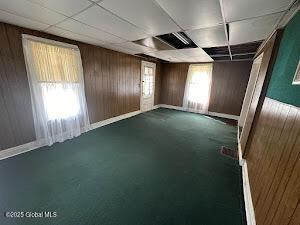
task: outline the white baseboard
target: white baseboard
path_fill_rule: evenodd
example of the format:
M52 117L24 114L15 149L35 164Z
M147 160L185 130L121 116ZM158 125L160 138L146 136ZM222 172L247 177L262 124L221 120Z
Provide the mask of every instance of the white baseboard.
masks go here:
M229 119L236 120L238 121L239 120L239 116L227 114L220 113L214 112L208 112L208 115L213 116ZM156 106L159 106L157 107L172 109L183 111L187 111L189 112L202 114L201 112L193 111L189 111L185 109L182 107L170 105L162 104L160 104Z
M255 213L252 200L250 185L248 174L247 162L246 161L243 163L242 170L243 184L243 188L245 207L246 215L247 225L256 225Z
M28 143L10 148L3 150L0 151L0 160L15 156L32 150L45 146L46 145L40 144L36 141L34 141ZM142 112L139 110L137 111L136 111L121 115L116 117L110 118L106 120L91 124L90 126L90 130L91 130L110 124L124 119L129 118L136 115L140 114Z
M141 111L139 110L137 111L136 111L125 114L115 117L111 118L95 123L91 124L91 130L107 125L118 121L132 117L141 113Z
M239 127L238 129L238 133L237 137L238 143L238 150L239 164L242 168L242 172L243 188L244 198L246 215L247 225L256 225L255 213L253 205L251 192L249 178L248 173L248 169L246 160L242 157L242 152L239 137Z
M21 145L17 146L3 150L0 151L0 160L15 156L32 150L36 149L40 147L42 147L42 145L39 146L37 142L35 141L34 141Z
M238 153L239 165L242 166L243 166L243 165L245 161L245 159L243 159L241 146L240 141L240 137L239 139L240 135L240 132L239 134L240 130L238 125L237 129L237 133L238 147Z

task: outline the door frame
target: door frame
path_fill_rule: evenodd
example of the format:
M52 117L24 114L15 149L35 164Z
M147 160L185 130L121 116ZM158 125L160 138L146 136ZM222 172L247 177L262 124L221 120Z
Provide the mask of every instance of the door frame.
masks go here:
M266 96L269 83L271 79L273 67L276 59L280 44L280 41L282 37L283 30L281 28L275 32L263 47L263 48L259 50L256 54L254 58L258 58L261 53L263 53L262 61L259 73L251 103L245 119L245 125L242 130L248 129L243 133L249 134L244 136L241 133L241 137L239 137L239 140L243 158L247 158L248 152L252 141L254 137L254 132L256 128L259 118L262 107Z
M151 109L150 110L152 110L154 106L155 98L155 89L156 73L156 63L154 63L147 61L141 61L141 68L140 85L140 109L142 112L149 111L149 110L143 110L142 103L143 105L143 84L144 66L154 67L153 68L153 74L154 78L153 89L153 104Z

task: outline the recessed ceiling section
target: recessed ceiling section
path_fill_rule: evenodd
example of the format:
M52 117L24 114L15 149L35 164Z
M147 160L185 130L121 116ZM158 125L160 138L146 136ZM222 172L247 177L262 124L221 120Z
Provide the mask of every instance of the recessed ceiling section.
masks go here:
M144 31L121 19L114 15L97 5L94 5L83 12L73 17L77 20L81 22L89 25L101 30L117 36L128 41L136 40L139 39L144 38L148 36Z
M230 56L229 55L226 55L222 56L212 56L212 59L215 61L227 61L231 60Z
M140 53L138 54L134 54L137 56L144 58L146 60L156 61L169 62L169 60L167 60L150 55L152 54L146 53L148 54Z
M292 0L251 0L247 1L235 0L223 0L223 5L225 17L226 22L230 22L247 19L249 18L253 18L270 14L281 12L288 9L289 4L294 1Z
M233 57L233 60L248 60L246 59L251 60L254 58L255 54L250 54L252 53L248 54L236 55L231 56Z
M174 47L159 39L155 37L150 37L148 38L142 39L135 41L133 41L133 43L138 44L143 46L152 48L158 51L161 50L169 50L174 49Z
M227 41L225 33L224 26L223 25L219 25L217 26L194 30L186 31L186 33L198 46L202 48L215 47L227 45Z
M169 45L174 47L176 49L193 48L197 48L198 46L183 32L173 32L175 33L171 33L157 36L156 37Z
M222 23L222 17L220 5L218 0L155 0L174 20L184 30L201 28L215 26Z
M127 0L125 1L115 0L100 1L99 5L100 5L111 12L126 20L140 28L144 29L147 33L153 35L153 36L161 34L169 33L179 31L180 29L162 8L157 4L150 0ZM100 24L103 21L99 20Z
M255 42L247 43L238 45L234 45L230 46L231 52L232 55L239 54L256 53L257 49L258 49L262 42L263 41L257 41Z
M126 43L115 44L112 46L117 47L118 47L126 49L128 49L137 53L142 53L153 52L156 50L153 48L151 48L136 44L132 42L124 42Z
M266 39L270 33L273 31L277 23L282 15L282 13L276 13L278 14L274 14L256 18L247 20L245 20L229 23L229 41L230 45L235 45L250 42Z
M213 56L220 56L229 55L229 51L228 46L222 46L220 47L215 47L207 48L203 48L203 49L208 55Z

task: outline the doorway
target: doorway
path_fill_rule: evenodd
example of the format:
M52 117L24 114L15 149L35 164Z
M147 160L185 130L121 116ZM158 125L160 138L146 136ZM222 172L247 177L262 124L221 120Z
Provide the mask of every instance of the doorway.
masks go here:
M155 74L156 64L154 63L149 62L145 61L142 61L141 66L141 96L140 105L141 111L145 112L146 111L152 110L154 106L154 102L155 84Z

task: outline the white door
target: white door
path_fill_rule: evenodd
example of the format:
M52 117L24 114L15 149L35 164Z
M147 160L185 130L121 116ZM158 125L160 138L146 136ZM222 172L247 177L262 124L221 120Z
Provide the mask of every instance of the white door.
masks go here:
M154 103L155 80L155 71L156 65L157 64L144 61L142 61L141 68L141 83L142 81L141 90L141 98L140 105L141 111L148 111L153 109Z

